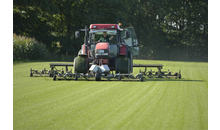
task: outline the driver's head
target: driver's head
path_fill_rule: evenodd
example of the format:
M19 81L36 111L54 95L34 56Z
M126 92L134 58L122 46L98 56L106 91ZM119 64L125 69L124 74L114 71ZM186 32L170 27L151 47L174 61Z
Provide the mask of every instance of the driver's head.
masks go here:
M106 37L107 36L107 32L103 32L103 36Z

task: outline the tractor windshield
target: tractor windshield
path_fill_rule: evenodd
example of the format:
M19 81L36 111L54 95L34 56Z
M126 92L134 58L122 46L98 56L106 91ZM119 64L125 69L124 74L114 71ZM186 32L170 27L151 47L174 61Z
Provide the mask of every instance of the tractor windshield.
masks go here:
M105 41L109 42L111 44L116 44L117 42L117 35L116 37L117 31L115 30L92 30L88 33L90 33L90 43L95 44L98 42Z

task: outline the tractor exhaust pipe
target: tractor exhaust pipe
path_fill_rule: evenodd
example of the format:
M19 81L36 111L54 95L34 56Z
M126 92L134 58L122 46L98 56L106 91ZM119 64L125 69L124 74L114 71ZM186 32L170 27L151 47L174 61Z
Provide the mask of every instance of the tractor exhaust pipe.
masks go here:
M85 25L85 34L84 41L85 45L88 45L87 36L87 25Z
M87 54L87 48L88 44L87 31L87 25L85 25L85 34L84 38L85 48L85 54Z

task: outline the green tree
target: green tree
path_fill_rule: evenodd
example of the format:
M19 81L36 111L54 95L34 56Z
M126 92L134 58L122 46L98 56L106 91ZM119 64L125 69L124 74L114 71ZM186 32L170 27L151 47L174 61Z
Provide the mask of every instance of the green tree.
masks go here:
M33 37L40 42L44 43L49 50L54 53L58 53L65 56L66 54L76 56L83 42L83 34L80 39L75 39L74 34L75 30L83 28L87 25L94 23L115 23L122 22L122 27L133 26L136 32L140 46L140 54L138 58L153 59L178 60L197 60L200 58L207 61L208 55L208 0L198 0L194 1L186 0L181 1L165 0L116 0L109 0L105 1L101 0L34 0L30 1L22 0L18 0L13 2L13 25L14 33L31 37Z

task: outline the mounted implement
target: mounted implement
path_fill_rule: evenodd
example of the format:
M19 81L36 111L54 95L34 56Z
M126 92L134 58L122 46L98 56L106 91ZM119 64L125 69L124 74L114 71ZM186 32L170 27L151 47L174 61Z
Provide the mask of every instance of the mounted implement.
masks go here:
M166 77L175 77L181 78L181 74L179 73L172 74L171 72L161 72L162 66L161 64L155 65L149 64L145 65L141 64L133 64L133 56L139 55L138 41L133 27L124 28L120 28L120 24L91 24L89 30L86 25L85 28L75 32L75 38L80 38L80 31L85 31L84 43L81 49L78 54L78 56L74 58L73 64L55 63L51 63L50 66L51 69L47 72L49 76L53 77L53 80L64 78L65 79L73 79L77 80L82 77L87 78L85 79L91 78L95 78L96 81L100 81L103 77L109 80L113 78L120 80L127 78L128 79L135 79L141 81L143 81L144 76L161 78ZM145 71L140 71L137 75L133 74L133 67L145 67ZM146 72L148 67L155 67L159 70L156 72L152 71ZM67 70L57 70L55 66L64 66ZM68 67L72 67L73 65L73 70L68 71ZM32 72L36 72L31 70L31 75L33 76Z

